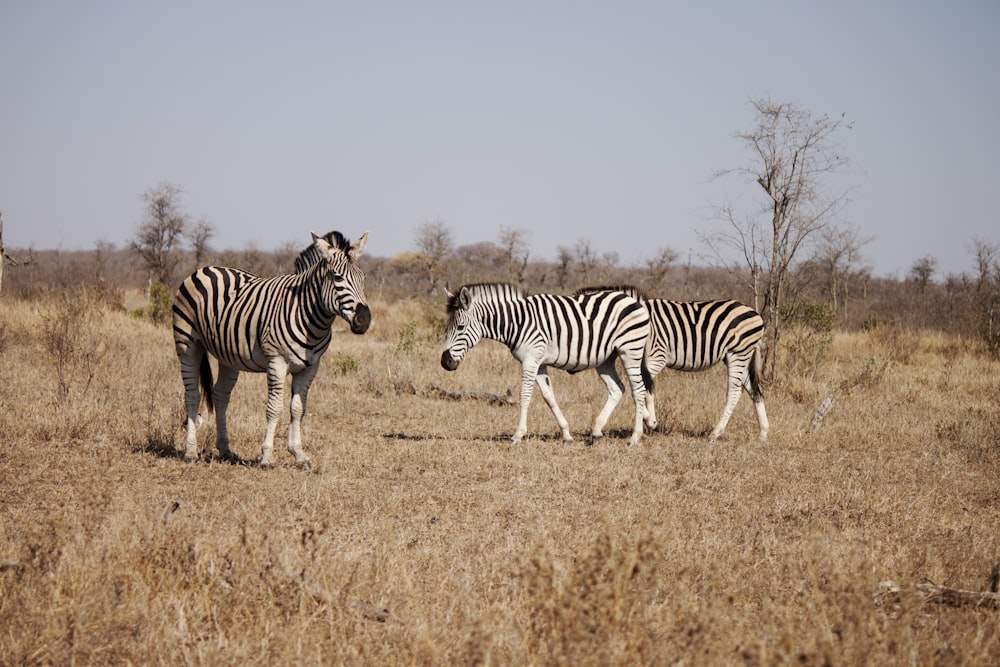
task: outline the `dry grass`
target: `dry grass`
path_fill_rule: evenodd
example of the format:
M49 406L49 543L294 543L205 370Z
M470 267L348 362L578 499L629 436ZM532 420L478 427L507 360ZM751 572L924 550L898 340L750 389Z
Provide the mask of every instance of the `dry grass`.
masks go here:
M722 407L724 372L661 375L657 386L663 429L626 450L632 406L623 400L603 441L588 447L586 432L604 397L597 375L555 373L553 382L578 442L566 446L539 396L528 420L533 436L515 448L505 442L516 424L515 406L441 399L430 387L507 394L518 382L518 367L503 347L483 342L453 375L439 368L440 334L418 303L375 304L373 329L363 338L339 331L310 396L303 440L315 470L300 472L282 449L274 471L213 460L214 427L200 430L206 458L193 466L182 463L182 391L170 331L116 312L72 312L66 301L0 300L0 664L862 664L997 664L1000 660L1000 611L929 604L912 591L922 581L983 590L1000 555L1000 418L997 413L997 365L956 340L932 335L843 334L814 373L767 389L772 439L759 445L750 401L742 400L724 438L710 448L704 439ZM266 391L262 376L242 376L229 416L234 452L251 461L258 458ZM820 429L809 431L815 408L829 394L837 400ZM63 315L70 317L65 348L46 344ZM901 587L900 596L879 597L879 582L892 579Z

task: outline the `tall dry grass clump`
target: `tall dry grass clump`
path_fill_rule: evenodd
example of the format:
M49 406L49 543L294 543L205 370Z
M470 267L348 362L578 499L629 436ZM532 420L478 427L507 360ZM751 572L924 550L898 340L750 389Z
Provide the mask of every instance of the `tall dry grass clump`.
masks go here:
M662 373L657 382L662 428L627 450L631 405L618 408L603 440L591 445L586 435L606 393L595 373L553 374L554 388L578 441L565 445L544 402L533 403L526 442L512 448L519 369L505 348L484 341L452 375L439 368L443 302L373 302L373 326L363 337L339 327L311 393L303 436L314 461L313 472L299 471L282 450L272 471L257 469L267 387L263 377L243 374L228 412L233 450L247 463L232 465L214 457L212 420L202 429L203 459L192 466L181 461L183 393L169 328L83 293L55 293L28 301L0 300L0 664L735 664L997 664L1000 660L1000 610L988 603L945 605L926 597L917 586L928 582L970 591L995 591L994 565L1000 561L1000 419L996 409L998 364L972 343L951 336L880 329L821 337L804 332L784 380L765 389L772 429L768 443L758 443L751 403L741 400L725 436L711 447L705 441L724 404L725 372ZM817 424L817 408L829 398L828 408Z

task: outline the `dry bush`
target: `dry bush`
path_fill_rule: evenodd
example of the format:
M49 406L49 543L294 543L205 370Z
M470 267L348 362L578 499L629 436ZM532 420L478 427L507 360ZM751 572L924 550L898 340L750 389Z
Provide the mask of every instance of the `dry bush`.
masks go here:
M78 384L77 390L86 393L89 389L99 365L103 363L107 350L105 342L98 332L101 317L103 313L99 300L90 289L64 289L50 293L40 307L41 337L50 361L56 372L57 384L57 400L64 400L70 392L71 383Z
M44 335L44 319L68 305L4 299L0 313L0 494L0 664L776 664L996 664L1000 659L999 609L932 605L913 589L922 582L985 590L1000 553L995 514L1000 498L1000 434L995 381L1000 365L972 345L942 334L837 333L812 371L764 388L772 429L768 443L759 443L751 402L743 397L723 438L711 447L704 440L724 405L725 372L662 373L656 383L663 427L627 449L633 407L627 396L613 415L605 439L591 445L587 436L605 393L595 373L553 373L555 390L577 441L566 445L540 396L531 405L528 439L516 448L506 443L518 420L516 405L473 398L477 392L516 396L520 369L503 346L483 341L453 374L440 369L442 302L374 302L370 333L355 337L340 325L309 398L303 441L315 464L312 472L299 471L282 451L276 470L257 469L267 387L262 375L242 375L229 410L232 447L248 463L233 465L209 456L191 466L182 462L182 387L169 329L96 304L75 339L77 354L96 356L68 367L65 396ZM837 399L819 430L809 428L817 405L827 395ZM214 425L198 432L203 448L213 452ZM881 595L885 580L896 582L898 595ZM470 398L450 401L434 387Z

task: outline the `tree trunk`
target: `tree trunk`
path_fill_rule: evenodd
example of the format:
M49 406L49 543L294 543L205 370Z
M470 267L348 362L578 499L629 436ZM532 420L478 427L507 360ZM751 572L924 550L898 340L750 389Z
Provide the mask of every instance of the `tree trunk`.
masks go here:
M0 212L0 294L2 294L3 274L6 261L6 256L3 243L3 227L2 212Z
M767 336L769 340L765 354L764 374L769 380L774 381L777 377L777 363L778 349L781 331L780 316L780 311L785 258L782 244L782 231L785 224L784 211L778 196L771 195L774 205L772 217L772 237L770 271L768 277L765 328L768 332Z

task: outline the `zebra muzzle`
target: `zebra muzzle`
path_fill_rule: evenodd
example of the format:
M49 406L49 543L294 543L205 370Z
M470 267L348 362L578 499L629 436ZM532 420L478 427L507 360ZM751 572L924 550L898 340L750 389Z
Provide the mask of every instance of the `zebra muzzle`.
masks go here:
M350 325L351 331L355 334L364 334L368 329L371 322L371 310L365 305L362 304L358 306Z
M450 371L456 370L459 364L459 361L453 358L449 350L445 350L442 355L441 360L441 364L444 369Z

